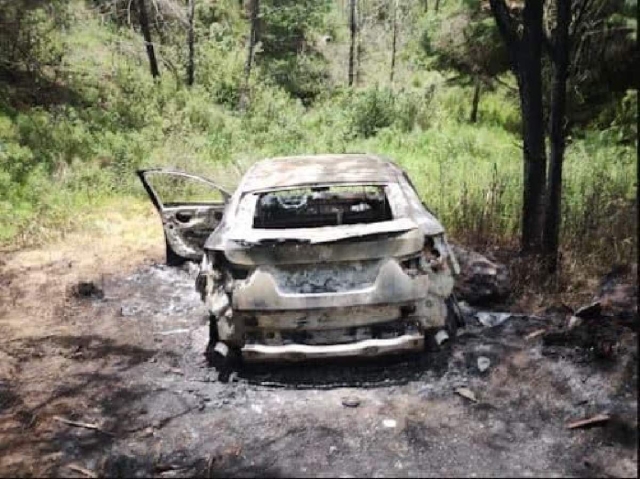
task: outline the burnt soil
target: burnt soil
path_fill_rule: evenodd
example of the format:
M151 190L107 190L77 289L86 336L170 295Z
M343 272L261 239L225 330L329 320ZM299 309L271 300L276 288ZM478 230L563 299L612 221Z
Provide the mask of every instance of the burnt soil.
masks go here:
M193 286L193 268L172 268L158 264L146 264L132 274L107 278L98 285L85 283L70 288L44 329L28 334L4 334L0 350L0 476L142 476L171 477L193 475L208 477L369 476L435 477L458 476L637 476L637 320L598 316L567 332L565 316L513 317L497 327L484 327L470 316L466 327L442 352L363 361L244 367L225 384L218 381L216 370L207 367L203 354L207 341L206 316ZM567 423L605 413L610 420L587 428L567 429ZM462 386L475 394L475 402L454 392ZM490 360L489 368L481 373L477 367L480 355ZM92 428L75 426L63 421L76 421ZM538 330L546 331L530 339L526 336Z

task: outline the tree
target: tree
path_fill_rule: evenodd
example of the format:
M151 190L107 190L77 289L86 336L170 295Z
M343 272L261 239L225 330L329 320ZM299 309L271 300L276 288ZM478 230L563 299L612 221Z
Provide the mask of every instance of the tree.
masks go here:
M325 29L326 15L330 7L330 0L261 0L258 25L259 29L260 51L256 53L255 64L259 65L263 74L294 97L300 99L304 105L308 105L325 90L324 84L328 78L327 61L319 49L316 41L319 31Z
M522 118L524 173L522 221L521 249L524 254L540 254L542 250L542 239L546 173L546 161L545 136L543 109L542 60L543 24L543 0L525 0L522 16L521 33L504 0L489 0L493 15L508 52L512 70L517 80Z
M458 76L448 79L448 83L455 83L465 85L473 85L473 97L471 107L470 119L472 123L477 121L481 92L483 88L491 90L494 86L496 77L509 69L509 59L501 37L492 17L482 10L478 2L463 11L437 22L440 26L433 32L425 30L422 37L422 47L431 58L431 63L434 68L440 70L454 70Z
M349 87L353 86L354 80L354 71L356 48L357 35L356 4L356 0L349 0L349 11L350 39L349 59L348 66L348 85Z
M0 69L0 77L15 83L32 82L36 75L40 80L44 75L44 70L55 69L62 63L66 50L66 46L60 33L69 23L71 19L71 9L65 0L0 0Z
M543 236L543 249L549 273L557 271L560 226L561 218L562 169L565 149L566 89L569 67L570 40L569 35L569 28L571 21L571 0L557 0L556 11L556 29L553 41L550 46L552 62L554 66L550 119L550 159L548 181L548 193L545 214L545 222Z
M390 73L390 83L393 84L395 65L396 58L397 36L397 22L398 0L394 0L393 10L392 33L392 51Z
M150 67L151 73L154 78L156 78L160 75L156 58L149 25L146 8L144 0L137 0L139 22L144 39Z
M248 93L249 83L254 55L255 47L258 40L258 24L260 4L260 0L251 0L250 7L250 32L247 53L247 58L245 63L244 78L244 83L240 95L240 110L245 109L248 103Z
M195 33L194 35L195 7L195 0L188 0L188 37L187 41L188 45L188 52L187 75L187 85L192 86L194 82L194 72L195 68L194 59L195 52L194 51Z
M572 120L593 118L607 102L618 102L616 97L638 83L638 51L632 38L637 28L637 21L629 19L626 0L548 0L546 15L541 1L525 0L520 26L502 0L489 0L494 18L509 52L512 68L518 82L523 124L523 145L525 164L522 245L523 252L543 255L549 274L557 270L561 219L562 171L566 135ZM547 105L549 110L550 161L548 175L545 182L546 157L543 128L544 112ZM547 81L551 86L547 91L543 88L542 51L548 54L552 73ZM576 107L579 96L590 98L590 105L584 105L581 114ZM568 83L575 95L568 97ZM552 25L551 31L545 32L544 25Z

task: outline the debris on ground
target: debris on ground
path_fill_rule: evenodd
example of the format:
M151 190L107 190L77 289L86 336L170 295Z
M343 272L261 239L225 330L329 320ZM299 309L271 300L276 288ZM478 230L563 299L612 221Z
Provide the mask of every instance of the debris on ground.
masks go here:
M76 464L70 464L66 466L68 467L67 468L73 471L78 472L89 478L99 478L98 474L88 469Z
M602 279L594 300L599 301L602 307L603 313L610 316L638 318L638 298L637 263L630 265L620 265L614 266L610 272L605 275Z
M573 314L574 314L574 309L564 303L559 303L561 304L556 304L548 307L544 309L543 314L545 317L549 317L564 318Z
M454 392L462 397L467 399L473 402L478 402L475 393L468 388L464 387L459 387L454 390Z
M481 373L486 371L490 366L491 362L489 358L484 356L481 356L477 358L477 365L478 369Z
M457 245L451 245L453 251L460 266L461 271L456 283L454 291L458 298L471 305L486 306L507 299L511 292L511 283L509 277L508 268L504 265L490 260L486 257L474 251L469 250Z
M449 339L449 337L448 333L444 330L440 330L435 336L435 340L438 345L442 344Z
M386 428L395 428L397 424L397 421L393 419L384 419L383 422L383 426Z
M169 335L178 334L189 333L191 329L182 328L180 329L175 329L166 331L156 332L153 334L165 336Z
M342 404L346 407L354 408L359 406L360 405L360 401L358 398L354 397L346 397L342 399Z
M81 422L77 421L70 420L59 416L54 416L53 419L59 422L76 427L78 427L95 430L104 434L112 436L115 435L111 432L107 431L103 429L97 424Z
M89 282L81 281L74 285L71 289L73 296L77 298L85 298L104 299L104 291L95 284L94 282L90 281Z
M485 327L491 327L499 325L503 323L509 319L515 316L511 313L503 312L499 313L495 312L477 312L475 316L478 321Z
M575 315L572 315L569 319L567 324L567 328L570 330L575 328L581 325L583 321L584 320L580 317Z
M573 316L578 318L587 319L592 319L601 316L602 312L601 301L596 301L580 308L575 312Z
M607 414L599 414L589 418L576 421L567 424L567 428L570 429L583 428L599 424L601 424L610 420L610 416Z
M65 308L65 316L42 315L36 328L26 319L7 331L0 353L0 411L8 422L0 441L0 477L92 476L66 467L72 462L101 477L253 477L260 475L300 477L321 469L337 477L394 475L399 452L402 456L402 469L410 476L559 476L634 476L637 459L637 327L627 319L610 315L603 302L603 317L588 319L569 331L566 323L574 311L537 318L515 315L493 329L468 316L467 328L441 352L362 361L291 365L269 364L239 369L236 382L220 384L215 369L208 368L201 357L208 339L207 317L186 271L146 265L129 277L112 276L103 284L110 301L46 296ZM54 423L53 414L114 432L113 437ZM190 328L191 334L153 335L178 328ZM490 358L489 370L479 374L478 358ZM449 449L438 445L455 445L459 460L451 461ZM595 422L584 425L568 426L585 418ZM612 415L609 420L591 418L599 413ZM612 354L606 363L595 353ZM131 316L120 317L121 308L131 312ZM25 378L38 377L38 383L27 383ZM73 355L81 347L82 361Z
M458 301L458 306L461 312L464 316L471 316L475 315L476 310L469 305L466 301Z
M538 329L526 335L525 338L527 340L531 340L544 334L547 330L543 328L539 329Z

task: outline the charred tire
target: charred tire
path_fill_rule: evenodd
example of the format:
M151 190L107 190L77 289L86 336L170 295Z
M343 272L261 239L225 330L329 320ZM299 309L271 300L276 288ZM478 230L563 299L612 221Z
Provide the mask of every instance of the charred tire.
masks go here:
M169 244L169 243L165 236L166 259L166 265L174 267L182 266L186 261L185 259L175 253Z

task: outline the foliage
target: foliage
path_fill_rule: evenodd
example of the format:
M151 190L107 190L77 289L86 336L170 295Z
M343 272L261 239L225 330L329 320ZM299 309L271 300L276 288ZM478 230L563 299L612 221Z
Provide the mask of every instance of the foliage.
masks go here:
M70 19L70 14L67 2L63 0L46 1L42 0L0 0L0 59L0 74L12 77L14 72L25 72L41 74L45 67L56 66L61 63L66 48L62 31L67 26Z
M481 77L488 83L491 78L509 70L509 62L507 52L494 21L488 14L474 10L464 10L438 22L434 35L426 28L422 34L422 43L425 53L432 57L432 66L439 69L452 69L463 75Z
M155 80L149 75L142 38L125 23L101 23L95 13L76 1L68 28L52 33L59 45L69 45L57 69L54 64L42 73L56 88L45 103L40 90L30 88L29 95L16 95L16 84L0 77L0 244L23 244L42 241L77 226L82 214L114 196L145 196L133 172L142 166L169 166L209 176L232 189L242 172L259 158L287 154L368 151L387 155L407 169L425 202L439 215L454 238L461 240L509 241L517 232L520 222L522 163L518 140L520 121L517 98L507 86L508 75L499 77L495 90L484 94L475 126L467 124L469 87L444 83L442 73L427 69L429 58L406 43L407 56L395 88L372 82L352 91L321 79L327 63L335 59L327 52L318 64L314 46L299 52L258 49L259 66L249 85L250 106L242 113L235 110L246 57L246 20L235 1L197 1L196 83L191 89L184 86L182 72ZM587 128L575 132L567 150L564 200L563 244L574 251L592 254L605 251L612 261L633 257L636 245L633 213L637 92L629 91L622 99L610 103ZM182 32L177 28L159 37L161 59L180 66L185 58L177 42ZM321 9L304 22L305 42L324 29L323 22L343 18L333 10L327 15ZM283 14L280 29L293 19L289 15L308 15L297 7L287 12L265 10L265 15ZM439 18L430 13L415 24L438 24ZM442 18L452 15L453 4L443 3ZM43 17L37 31L50 21ZM341 29L331 34L340 39ZM389 66L381 62L380 71Z
M270 78L292 95L308 104L319 95L328 78L325 58L316 51L314 46L315 34L324 27L325 16L329 9L329 2L325 0L264 0L260 2L261 13L258 34L261 47L256 59Z

